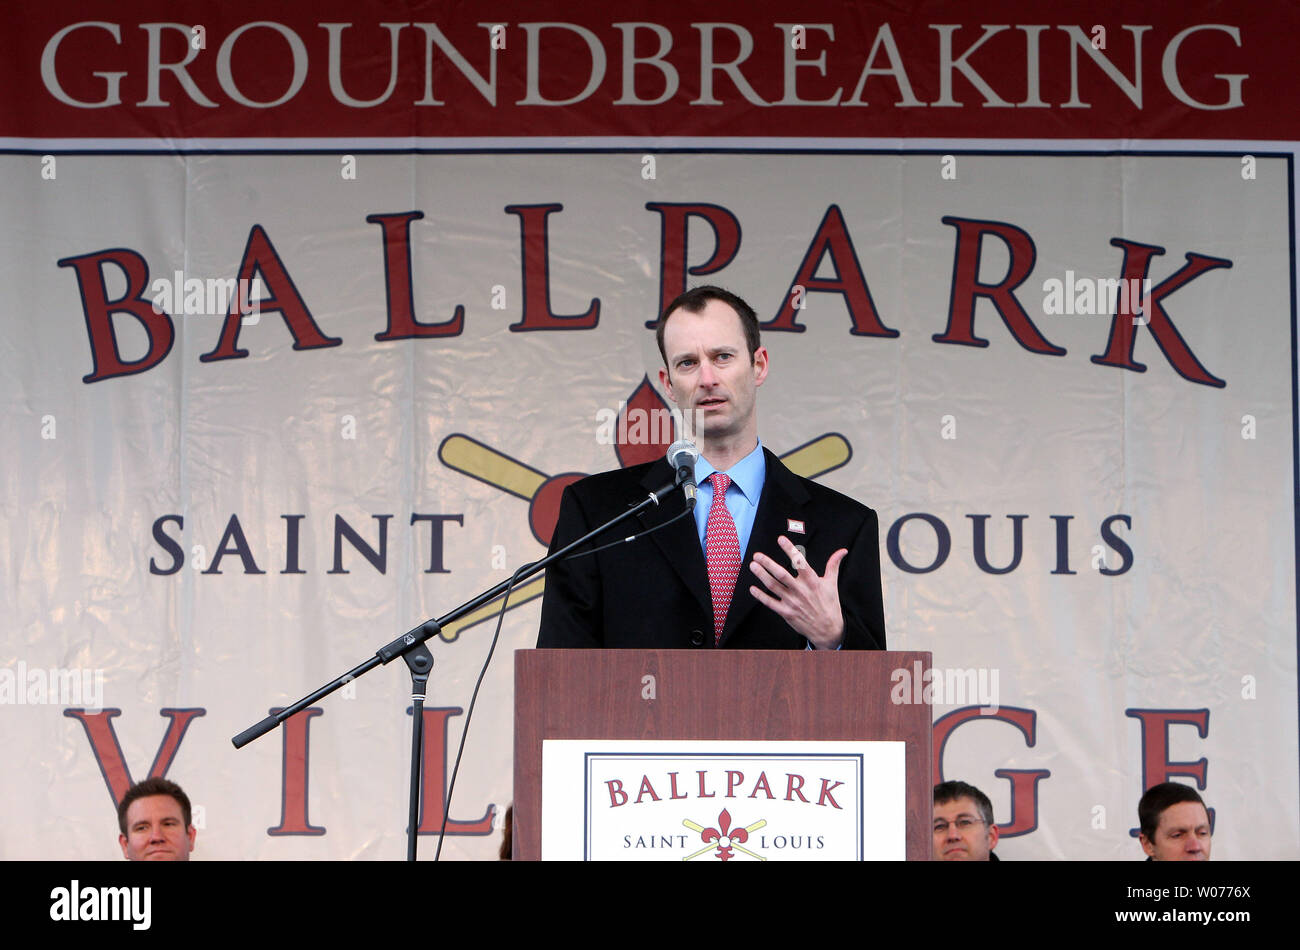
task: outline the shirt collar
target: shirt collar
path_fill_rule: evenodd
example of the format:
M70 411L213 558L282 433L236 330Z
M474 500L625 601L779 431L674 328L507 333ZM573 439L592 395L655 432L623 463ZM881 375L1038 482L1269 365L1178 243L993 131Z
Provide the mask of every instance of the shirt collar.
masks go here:
M760 440L754 450L726 471L732 483L742 494L751 506L757 506L765 478L765 458ZM696 484L703 484L717 470L701 454L695 463Z

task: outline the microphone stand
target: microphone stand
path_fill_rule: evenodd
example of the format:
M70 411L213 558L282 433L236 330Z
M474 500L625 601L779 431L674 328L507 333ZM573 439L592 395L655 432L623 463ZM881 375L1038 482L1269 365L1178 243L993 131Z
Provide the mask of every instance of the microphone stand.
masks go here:
M385 665L400 657L408 664L412 674L413 734L410 770L410 789L407 861L416 861L419 818L419 793L422 780L423 730L422 712L426 685L434 662L425 641L439 634L443 627L495 599L523 580L535 574L612 527L660 503L661 499L678 487L679 479L675 479L649 495L645 499L559 550L522 568L511 578L480 594L436 620L427 621L381 647L372 657L296 702L245 730L230 740L236 749L242 748L347 683L351 682L380 665Z

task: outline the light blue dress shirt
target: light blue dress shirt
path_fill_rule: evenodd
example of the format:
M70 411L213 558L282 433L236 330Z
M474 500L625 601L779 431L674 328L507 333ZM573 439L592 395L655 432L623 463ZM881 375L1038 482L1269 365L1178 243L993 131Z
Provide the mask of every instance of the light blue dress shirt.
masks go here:
M766 475L766 466L761 440L754 450L725 472L732 479L725 496L725 502L735 524L740 550L743 557L747 549ZM693 512L702 549L705 545L707 519L713 503L713 487L709 477L717 471L701 454L695 464L698 499Z

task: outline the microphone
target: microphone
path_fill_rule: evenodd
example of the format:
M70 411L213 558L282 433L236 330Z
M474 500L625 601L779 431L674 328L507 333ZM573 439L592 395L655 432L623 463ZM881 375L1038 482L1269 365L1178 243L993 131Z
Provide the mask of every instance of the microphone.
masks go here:
M689 440L681 439L672 444L667 453L667 460L676 473L675 482L683 488L686 500L687 510L694 510L697 492L694 468L699 455L697 447Z

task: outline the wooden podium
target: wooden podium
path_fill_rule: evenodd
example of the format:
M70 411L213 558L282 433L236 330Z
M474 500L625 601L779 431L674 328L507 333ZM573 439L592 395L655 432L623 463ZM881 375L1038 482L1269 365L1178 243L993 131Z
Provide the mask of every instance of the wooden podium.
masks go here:
M905 743L905 851L907 860L930 860L932 847L932 756L931 705L911 702L912 692L897 689L898 671L905 670L908 682L932 665L929 652L662 650L527 650L515 651L515 749L513 849L516 860L539 860L542 854L541 827L543 740L720 740L889 741ZM890 692L909 697L909 702L893 703Z

